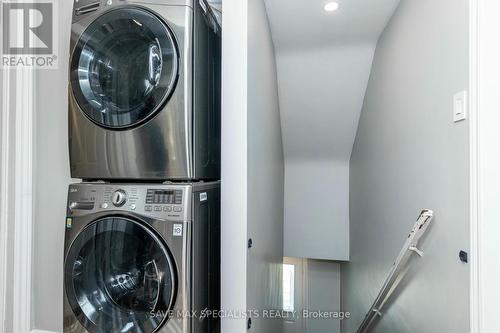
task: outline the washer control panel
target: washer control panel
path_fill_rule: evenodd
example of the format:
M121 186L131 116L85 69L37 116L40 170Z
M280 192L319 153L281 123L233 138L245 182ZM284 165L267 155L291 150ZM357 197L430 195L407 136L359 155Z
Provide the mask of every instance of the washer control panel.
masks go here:
M100 212L115 211L127 213L128 212L155 218L184 221L190 220L190 200L188 200L192 193L192 186L188 184L178 185L126 184L122 185L98 183L83 183L70 185L68 197L68 216L81 216Z

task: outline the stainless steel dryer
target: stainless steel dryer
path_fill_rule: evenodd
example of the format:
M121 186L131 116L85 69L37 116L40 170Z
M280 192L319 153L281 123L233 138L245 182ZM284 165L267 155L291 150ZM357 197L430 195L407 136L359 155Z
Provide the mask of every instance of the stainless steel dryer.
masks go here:
M69 186L65 242L64 281L64 333L116 333L120 332L135 333L196 333L219 332L219 322L209 317L203 318L199 315L205 309L219 309L220 303L220 241L219 218L220 192L218 183L174 185L119 185L83 183Z
M106 180L127 179L159 180L220 179L220 31L210 8L203 0L75 0L72 25L69 97L69 146L72 177L88 180Z

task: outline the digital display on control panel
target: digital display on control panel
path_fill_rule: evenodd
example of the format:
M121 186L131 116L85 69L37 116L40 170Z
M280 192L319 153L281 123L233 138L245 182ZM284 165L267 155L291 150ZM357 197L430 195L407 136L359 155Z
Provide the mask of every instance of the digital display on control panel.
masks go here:
M182 190L164 190L148 189L147 194L146 200L146 204L182 204Z

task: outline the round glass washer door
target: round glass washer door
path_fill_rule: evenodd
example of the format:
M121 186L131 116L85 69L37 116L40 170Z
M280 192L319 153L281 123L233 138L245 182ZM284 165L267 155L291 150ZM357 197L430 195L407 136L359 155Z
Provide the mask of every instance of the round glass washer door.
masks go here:
M109 217L95 221L81 231L72 244L65 259L65 288L68 301L75 315L87 331L92 333L131 332L153 333L157 331L168 321L169 313L175 301L176 277L172 258L166 246L150 229L139 222L124 217Z
M144 9L133 7L127 7L109 11L96 19L85 30L76 44L72 57L70 78L73 94L80 108L91 121L105 128L120 129L136 126L151 118L168 99L174 90L178 75L179 60L177 48L174 37L168 26L155 15Z

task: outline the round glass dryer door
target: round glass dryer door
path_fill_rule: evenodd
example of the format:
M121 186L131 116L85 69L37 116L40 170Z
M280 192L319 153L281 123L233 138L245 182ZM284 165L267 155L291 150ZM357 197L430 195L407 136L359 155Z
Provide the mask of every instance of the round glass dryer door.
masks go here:
M89 333L133 332L152 333L160 329L168 320L169 312L172 308L175 300L176 280L172 258L167 248L153 232L139 222L120 217L111 217L98 220L85 228L72 243L65 260L65 286L67 298L75 315Z
M153 14L140 8L129 7L110 11L93 21L84 32L77 43L72 56L70 77L73 94L82 111L93 122L103 127L119 129L141 124L155 114L169 98L175 87L178 71L178 58L177 47L172 33L166 24Z

